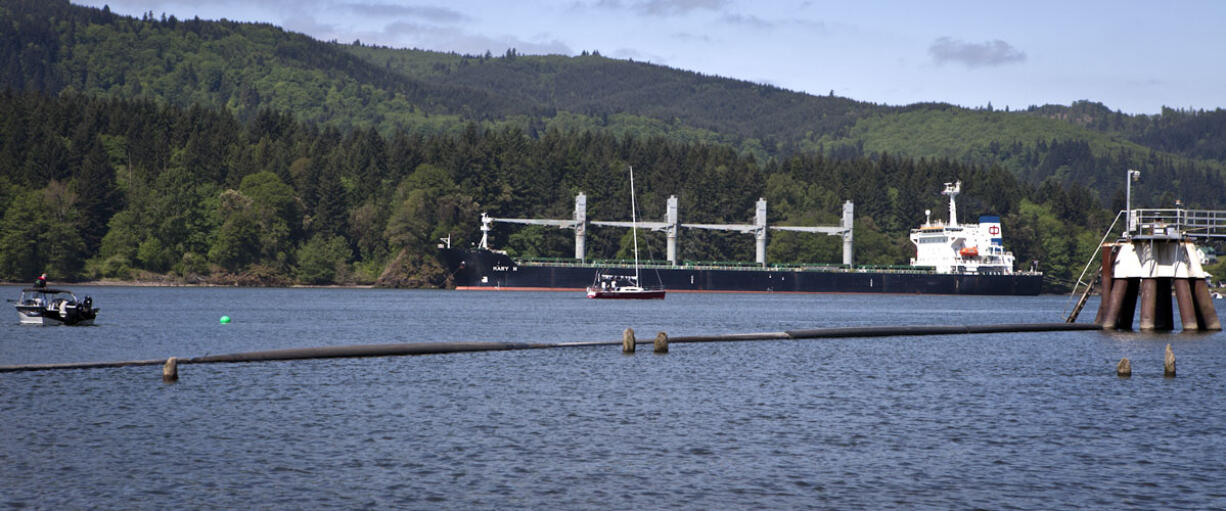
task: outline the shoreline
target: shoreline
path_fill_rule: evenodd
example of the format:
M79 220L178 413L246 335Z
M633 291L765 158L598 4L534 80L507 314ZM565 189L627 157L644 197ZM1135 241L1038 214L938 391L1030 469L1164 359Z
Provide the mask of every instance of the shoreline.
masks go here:
M141 280L88 280L86 281L49 281L47 287L62 288L71 286L78 287L208 287L229 288L233 287L244 288L318 288L325 289L329 288L346 289L379 289L375 285L365 284L340 284L320 285L296 284L281 286L247 286L235 284L194 283L182 282L153 281ZM14 286L26 288L32 287L32 282L0 281L0 286Z
M200 282L187 282L140 280L107 280L65 281L49 282L47 287L62 288L70 286L89 287L177 287L242 288L269 288L292 289L296 288L311 289L437 289L448 290L448 288L385 288L370 284L335 284L321 285L301 284L262 286L255 286L235 284L220 284ZM10 286L26 288L32 287L33 282L0 281L0 286ZM1226 287L1218 288L1210 288L1210 292L1226 295ZM1041 295L1054 293L1040 293Z

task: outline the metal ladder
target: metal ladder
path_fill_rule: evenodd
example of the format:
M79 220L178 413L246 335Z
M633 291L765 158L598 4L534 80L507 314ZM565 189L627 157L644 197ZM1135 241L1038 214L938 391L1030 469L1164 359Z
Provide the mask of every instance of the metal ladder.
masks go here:
M1092 294L1093 290L1096 289L1101 281L1101 275L1085 287L1085 290L1065 321L1067 323L1075 323L1079 314Z
M1080 298L1066 318L1066 323L1072 323L1076 322L1077 318L1095 287L1095 284L1101 280L1101 276L1093 279L1089 283L1084 282L1085 276L1098 259L1100 250L1101 251L1106 240L1111 234L1124 212L1125 211L1119 211L1112 223L1104 234L1092 255L1087 262L1072 291L1069 297L1076 296L1078 288L1083 284L1086 286Z

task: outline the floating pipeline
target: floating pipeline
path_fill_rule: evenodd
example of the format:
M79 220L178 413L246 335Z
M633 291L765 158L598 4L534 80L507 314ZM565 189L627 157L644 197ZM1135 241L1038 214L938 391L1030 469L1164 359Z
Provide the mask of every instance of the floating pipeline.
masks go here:
M620 346L623 341L585 341L556 343L470 342L442 342L352 345L270 350L177 359L178 365L189 364L255 362L340 358L380 357L560 348L571 347ZM1062 323L1036 324L962 325L949 326L935 325L846 327L789 330L781 332L769 332L668 337L668 343L682 343L794 340L842 338L978 334L1101 330L1100 326L1092 324ZM110 368L134 366L163 365L167 359L129 361L41 364L0 366L0 372ZM652 344L655 338L636 339L636 344Z

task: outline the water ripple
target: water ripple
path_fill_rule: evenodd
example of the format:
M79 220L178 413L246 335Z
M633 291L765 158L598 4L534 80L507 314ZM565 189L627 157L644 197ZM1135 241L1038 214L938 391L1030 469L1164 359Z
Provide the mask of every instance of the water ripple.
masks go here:
M1072 332L674 345L669 356L620 355L617 347L373 359L183 366L179 384L162 385L155 367L0 374L0 505L12 508L160 509L167 502L200 509L628 509L875 509L1226 508L1226 411L1223 407L1226 337ZM556 294L482 294L345 290L154 290L126 290L107 301L110 322L85 330L0 326L0 363L119 359L392 340L566 340L615 339L629 322L640 332L757 331L851 324L945 322L1050 321L1063 302L1053 297L1019 298L804 296L681 296L647 308L625 303L609 309ZM160 303L183 305L183 325L150 324L146 311ZM1160 355L1169 341L1181 359L1178 379L1162 379ZM1135 361L1132 379L1115 378L1113 364L1125 355ZM231 329L215 325L221 312L237 318ZM261 322L234 310L280 319ZM101 302L109 288L90 292Z

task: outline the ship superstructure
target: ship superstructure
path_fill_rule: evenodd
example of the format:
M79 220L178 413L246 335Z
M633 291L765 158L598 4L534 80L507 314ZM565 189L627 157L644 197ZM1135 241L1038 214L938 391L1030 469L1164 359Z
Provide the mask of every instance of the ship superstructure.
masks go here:
M1004 249L1001 222L999 216L980 216L978 224L960 224L957 219L956 196L960 193L961 181L946 184L942 194L949 196L949 211L948 222L932 221L930 212L926 212L928 217L922 226L911 231L910 240L916 247L916 257L911 259L911 266L932 267L936 273L956 274L1009 275L1014 274L1014 255Z

